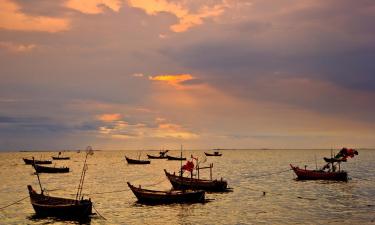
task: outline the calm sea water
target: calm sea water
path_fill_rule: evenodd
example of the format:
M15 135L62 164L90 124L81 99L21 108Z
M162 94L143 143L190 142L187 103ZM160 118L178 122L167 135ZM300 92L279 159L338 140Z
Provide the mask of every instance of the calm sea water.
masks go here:
M136 198L126 186L127 181L146 188L164 190L171 189L170 185L162 170L178 171L180 162L155 159L148 165L127 165L124 156L136 158L140 152L142 157L146 159L146 153L155 154L159 152L121 151L98 151L88 159L89 167L85 182L84 193L92 199L94 206L106 220L95 214L91 219L90 224L375 224L375 151L367 150L359 150L359 155L345 163L344 167L352 178L349 182L305 181L296 181L293 172L289 170L289 163L315 168L315 155L318 160L318 166L323 165L322 157L330 155L330 150L225 150L222 157L208 157L205 164L214 163L214 177L227 179L234 192L205 195L210 201L203 204L178 204L155 206L149 206L136 203ZM26 185L30 184L39 192L37 180L32 167L23 163L22 157L49 158L57 152L16 152L14 153L0 153L0 208L29 195ZM74 197L79 180L85 153L67 152L64 154L72 158L68 161L53 161L58 166L69 166L72 171L67 174L40 174L42 183L52 196ZM52 218L42 219L34 219L34 212L28 198L0 211L0 224L58 224L77 223L72 221L58 221ZM203 160L204 151L186 151L182 153L188 157L192 154ZM170 151L170 155L178 156L180 151ZM209 177L209 172L201 172L202 177Z

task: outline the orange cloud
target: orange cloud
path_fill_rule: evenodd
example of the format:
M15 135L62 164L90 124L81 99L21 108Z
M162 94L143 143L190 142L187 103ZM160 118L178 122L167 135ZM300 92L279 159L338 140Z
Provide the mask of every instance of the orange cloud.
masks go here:
M69 21L66 19L56 18L41 16L32 16L24 14L20 10L20 6L13 2L9 0L0 0L0 28L11 30L28 31L50 32L51 33L65 31L69 29Z
M122 1L118 0L69 0L65 3L65 7L67 7L78 11L87 14L98 14L103 13L103 8L106 7L112 10L113 11L118 12L121 7L122 3Z
M117 121L121 119L121 114L115 113L113 114L103 114L98 116L98 119L101 121L106 122L110 122Z
M9 51L9 52L16 53L23 53L32 51L36 46L35 44L19 44L11 42L0 42L0 48L3 48Z
M195 78L190 74L181 74L177 75L161 75L151 76L150 75L149 80L156 81L166 82L168 84L179 87L182 82L190 80L192 80Z
M203 24L203 20L207 18L216 17L221 15L225 10L228 6L225 0L223 3L217 4L211 7L204 5L200 7L196 13L191 13L188 8L188 7L183 5L183 2L170 2L166 0L127 0L130 6L142 9L149 15L155 15L161 12L166 12L170 13L174 15L178 18L179 22L171 26L170 29L175 32L182 32L186 31L192 27Z

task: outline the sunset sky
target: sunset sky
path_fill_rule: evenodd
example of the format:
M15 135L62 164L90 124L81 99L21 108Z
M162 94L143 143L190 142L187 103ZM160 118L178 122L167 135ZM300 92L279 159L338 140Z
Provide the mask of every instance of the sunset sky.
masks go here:
M52 1L0 0L0 150L58 149L77 149L92 145L94 149L144 149L179 148L181 143L188 149L223 148L312 148L375 147L375 0L126 0L58 0Z

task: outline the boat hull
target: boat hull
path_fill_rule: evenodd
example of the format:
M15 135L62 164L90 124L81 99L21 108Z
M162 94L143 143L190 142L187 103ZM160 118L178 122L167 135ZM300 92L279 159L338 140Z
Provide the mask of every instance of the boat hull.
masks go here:
M175 160L182 161L187 159L184 157L180 158L182 157L179 157L167 156L167 159L170 160Z
M55 160L68 160L71 158L69 157L56 157L52 156L52 159Z
M23 160L25 163L25 164L29 165L33 165L34 163L37 164L52 164L52 161L46 160L35 160L31 159L23 158Z
M81 200L77 201L73 199L68 199L55 197L47 196L43 194L39 194L34 191L30 185L28 187L29 190L30 200L35 212L39 216L50 216L64 218L83 218L87 217L92 214L92 203L90 199L86 200Z
M313 170L301 169L297 167L290 165L293 170L297 176L297 179L300 180L328 180L343 181L347 181L348 179L348 177L347 172L343 171L335 172L328 172L317 170Z
M183 177L169 173L165 170L164 170L167 177L174 189L180 190L184 189L199 190L204 190L210 192L224 192L228 191L227 185L227 181L223 180L208 180Z
M131 159L125 156L125 158L128 164L149 164L152 163L148 160L141 160Z
M222 156L222 154L220 153L208 153L204 152L206 156Z
M37 165L33 165L34 168L37 173L67 173L69 172L69 168L67 167L50 167Z
M155 156L147 154L147 157L150 159L167 159L167 156Z
M205 200L205 192L201 190L197 191L188 190L184 191L157 191L144 189L136 187L132 185L128 182L128 185L138 200L138 202L148 204L160 204L183 203L191 203L204 202Z

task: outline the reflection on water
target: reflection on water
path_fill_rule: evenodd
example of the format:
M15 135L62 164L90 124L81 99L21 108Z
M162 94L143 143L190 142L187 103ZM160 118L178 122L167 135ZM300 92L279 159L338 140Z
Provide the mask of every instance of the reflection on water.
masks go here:
M95 207L106 220L95 214L86 224L348 224L352 223L361 224L373 223L375 219L374 207L375 193L374 185L375 171L375 151L366 150L360 151L358 156L343 165L352 179L347 182L317 181L294 181L295 176L292 171L288 171L290 163L315 169L314 155L319 159L330 154L330 150L222 150L223 157L207 157L206 164L214 163L213 176L218 179L222 177L228 181L229 186L233 188L233 192L205 194L209 201L203 204L142 205L136 202L136 198L126 185L126 181L150 189L169 190L171 186L162 169L169 171L177 171L181 162L162 159L153 159L150 165L128 165L125 161L125 154L136 158L140 151L99 151L88 159L88 169L84 187L84 195L91 198ZM0 153L0 207L7 205L28 195L26 185L31 184L35 189L39 187L31 166L23 164L22 157L32 157L47 159L56 154L51 152L35 153L17 152L15 153ZM74 198L77 189L84 158L84 153L68 152L64 156L70 156L72 160L62 161L53 161L53 166L69 166L72 172L65 174L41 174L40 177L44 188L48 190L50 195ZM0 224L78 224L80 221L63 221L52 218L37 218L28 199L27 199L0 212ZM184 156L194 155L203 160L205 151L184 151ZM208 178L210 173L202 172L200 176ZM323 160L318 161L318 166L323 164ZM180 153L171 151L172 156ZM158 152L147 152L154 155ZM147 155L143 152L141 158Z

